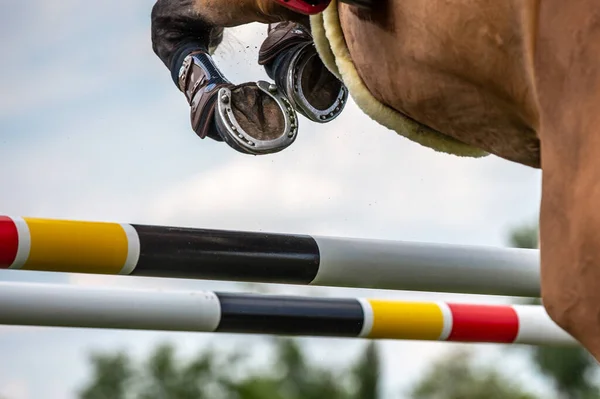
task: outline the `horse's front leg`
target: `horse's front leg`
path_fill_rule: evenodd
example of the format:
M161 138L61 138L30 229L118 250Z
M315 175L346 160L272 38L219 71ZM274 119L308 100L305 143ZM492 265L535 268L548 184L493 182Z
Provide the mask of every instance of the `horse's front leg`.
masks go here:
M267 73L283 91L292 104L295 110L314 122L326 123L336 118L344 109L348 95L348 91L342 82L328 70L320 58L314 45L313 39L307 26L293 21L286 21L270 26L268 36L261 46L259 53L259 64L264 65Z
M552 319L574 336L600 363L600 98L600 3L596 0L584 0L568 3L561 0L547 0L540 3L539 36L536 45L536 63L537 83L541 108L541 137L543 180L540 228L541 250L541 285L543 302Z
M202 138L209 137L218 141L224 141L240 152L251 154L264 154L280 151L288 146L295 140L298 128L297 116L290 102L276 87L265 82L234 84L223 76L209 54L209 49L214 48L222 41L223 27L239 25L255 21L268 23L291 19L306 21L305 16L295 14L271 1L253 0L158 0L152 10L152 42L154 51L167 67L177 88L184 93L189 103L192 129Z

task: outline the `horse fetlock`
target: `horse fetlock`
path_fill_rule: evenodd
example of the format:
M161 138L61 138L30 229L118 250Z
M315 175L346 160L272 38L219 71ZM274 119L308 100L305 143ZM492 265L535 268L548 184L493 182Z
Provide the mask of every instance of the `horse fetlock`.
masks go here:
M344 109L348 96L348 92L344 84L328 70L321 60L316 50L312 37L306 28L302 24L286 22L277 25L272 29L260 49L259 64L264 65L267 73L276 83L286 95L291 102L294 109L312 121L320 123L327 123L339 116Z
M211 57L204 51L196 51L186 55L178 72L178 88L185 96L190 106L190 116L192 128L200 138L209 137L219 141L222 141L215 127L214 118L217 96L220 89L226 87L233 87L234 85L226 79L213 62Z

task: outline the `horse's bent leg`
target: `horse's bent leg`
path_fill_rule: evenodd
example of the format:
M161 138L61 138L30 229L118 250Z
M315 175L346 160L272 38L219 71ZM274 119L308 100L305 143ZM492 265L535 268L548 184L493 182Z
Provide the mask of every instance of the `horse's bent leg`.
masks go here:
M289 101L274 88L264 84L247 83L236 86L221 74L208 53L209 48L214 48L221 42L223 26L234 26L250 22L276 22L287 18L305 20L305 16L297 15L269 0L158 0L152 10L152 43L154 51L171 72L174 83L185 95L191 107L191 121L193 130L202 138L207 137L226 142L235 149L244 153L257 154L279 151L288 146L294 141L297 128L297 120Z
M600 3L596 0L583 0L569 3L561 0L545 0L540 2L539 31L536 53L536 72L541 114L541 127L543 183L540 227L541 249L541 282L543 303L552 319L577 339L600 362L600 126Z
M173 69L173 58L184 45L203 49L211 45L215 46L221 43L223 28L242 25L253 22L272 23L284 21L294 21L302 23L308 26L309 20L307 16L295 13L271 0L157 0L152 9L151 21L152 25L152 43L154 51L169 69Z
M342 82L328 70L320 58L314 45L313 39L308 27L300 23L287 21L275 25L272 29L270 27L268 36L261 46L259 53L259 64L264 65L268 75L272 78L283 91L292 103L294 109L313 121L321 123L326 123L336 118L344 109L348 96L348 91Z

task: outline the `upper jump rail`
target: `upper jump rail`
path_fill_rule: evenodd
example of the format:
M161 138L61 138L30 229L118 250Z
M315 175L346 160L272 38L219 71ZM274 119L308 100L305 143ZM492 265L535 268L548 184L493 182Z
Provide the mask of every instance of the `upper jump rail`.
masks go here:
M186 228L119 223L30 218L0 216L0 269L11 269L79 273L146 276L344 287L535 297L540 296L539 254L538 250L450 245L366 239Z

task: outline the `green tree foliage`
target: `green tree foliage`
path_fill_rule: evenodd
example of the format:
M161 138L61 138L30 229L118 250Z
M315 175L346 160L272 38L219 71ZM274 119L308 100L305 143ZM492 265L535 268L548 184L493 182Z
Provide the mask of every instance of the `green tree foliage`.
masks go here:
M532 358L537 367L541 372L552 380L560 397L567 399L596 399L600 398L600 392L590 376L597 366L594 360L588 352L580 348L543 347L536 347L532 349Z
M350 395L346 373L342 372L338 374L326 369L309 364L296 340L282 339L273 339L276 351L275 361L271 372L256 374L239 382L232 382L228 384L229 393L233 393L232 399L257 399L262 398L285 399L320 399L324 398L339 399L349 399Z
M567 399L595 399L600 398L600 393L597 386L593 383L591 376L597 366L592 356L583 348L539 346L533 346L531 350L532 359L538 370L552 381L560 397ZM538 223L520 225L509 232L509 245L513 247L534 249L538 248ZM542 304L538 297L527 301L531 304Z
M519 248L534 249L538 248L538 228L537 224L533 223L534 224L523 224L512 229L509 234L509 242L512 247Z
M356 399L376 399L380 397L380 364L379 353L375 342L371 341L367 346L363 356L358 361L352 371L357 385L355 395Z
M213 353L209 351L200 353L189 361L184 362L176 358L174 348L169 345L161 345L155 351L142 369L138 371L139 379L136 398L143 399L168 399L172 398L183 399L211 399L211 389L214 384L213 377L218 375L215 370L219 368L219 361Z
M309 363L296 340L274 338L275 358L271 367L266 370L257 370L247 367L249 373L243 378L235 378L235 369L246 360L244 354L226 355L204 350L186 362L177 358L173 347L169 345L160 345L144 363L133 368L131 358L122 353L91 356L92 375L90 380L79 393L79 399L277 399L378 399L379 369L378 354L374 343L367 346L365 353L347 370L332 371Z
M536 399L534 395L526 392L524 388L511 381L492 368L474 364L471 353L465 350L461 350L452 353L438 361L433 366L409 392L410 399Z
M134 372L131 366L130 360L126 354L120 352L115 354L105 354L95 353L91 355L90 359L93 371L92 382L78 394L80 399L127 399L130 386L134 376Z

